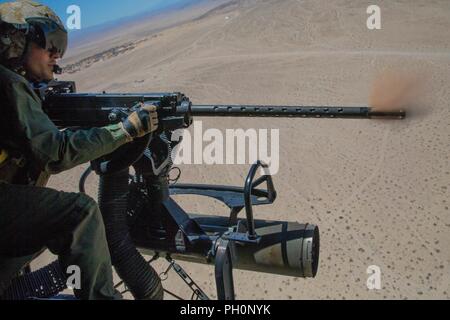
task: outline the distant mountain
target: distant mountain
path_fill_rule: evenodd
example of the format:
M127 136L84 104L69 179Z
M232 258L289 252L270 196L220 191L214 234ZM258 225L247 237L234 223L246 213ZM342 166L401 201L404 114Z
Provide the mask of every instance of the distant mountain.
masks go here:
M174 3L157 10L148 10L135 15L133 15L110 21L102 24L90 27L84 28L81 30L74 30L69 33L69 48L74 48L84 43L92 41L98 38L99 35L106 36L114 32L119 28L129 27L139 23L144 19L148 19L168 12L185 9L191 6L201 4L202 2L206 2L209 0L183 0L180 2Z

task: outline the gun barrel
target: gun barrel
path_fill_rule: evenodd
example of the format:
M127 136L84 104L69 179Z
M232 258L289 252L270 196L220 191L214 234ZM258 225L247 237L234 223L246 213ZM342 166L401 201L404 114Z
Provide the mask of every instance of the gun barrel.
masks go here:
M406 114L404 110L380 111L366 106L358 107L321 106L276 106L254 105L192 105L190 113L194 116L217 117L224 117L228 116L233 117L290 117L313 118L353 118L357 119L362 118L379 118L404 119Z

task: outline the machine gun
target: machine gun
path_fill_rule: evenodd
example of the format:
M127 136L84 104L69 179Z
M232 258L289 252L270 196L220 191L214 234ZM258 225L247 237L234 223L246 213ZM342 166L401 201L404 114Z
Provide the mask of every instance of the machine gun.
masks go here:
M55 82L37 90L43 101L44 110L59 129L100 127L121 121L142 104L152 104L157 106L160 125L157 132L123 146L111 154L94 161L81 177L79 188L82 193L87 176L94 170L100 177L98 200L104 220L113 264L126 287L136 299L150 298L161 299L164 291L173 294L162 287L160 278L148 261L144 260L142 253L153 256L150 262L160 257L166 258L170 268L174 269L192 290L192 298L208 299L207 295L173 259L214 265L218 299L226 300L235 298L233 269L239 269L298 277L315 277L318 271L319 257L319 229L315 224L280 221L256 220L253 214L253 206L272 204L277 196L271 175L267 173L257 178L258 169L267 169L267 165L259 161L252 166L243 187L212 185L171 183L169 178L173 165L171 154L177 142L172 141L172 135L177 129L190 127L195 116L218 117L286 117L317 118L385 118L404 119L405 111L378 111L367 107L209 105L194 105L183 93L168 93L90 94L76 93L75 82ZM46 268L24 275L16 281L16 287L26 288L21 297L33 295L43 297L58 293L64 286L65 275L55 262ZM227 216L202 215L186 212L171 196L180 194L199 195L213 198L224 203L231 210ZM39 274L40 278L51 277L50 286L33 287L36 277L32 274ZM245 217L238 216L244 209ZM9 297L15 297L10 288ZM134 174L130 174L130 167L134 168Z

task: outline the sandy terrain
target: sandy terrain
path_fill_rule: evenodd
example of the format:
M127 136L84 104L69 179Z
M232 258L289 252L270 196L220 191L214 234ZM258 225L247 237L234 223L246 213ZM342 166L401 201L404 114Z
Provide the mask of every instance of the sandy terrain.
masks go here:
M80 92L133 92L180 91L186 93L194 103L359 105L405 103L404 94L398 101L397 90L414 79L411 114L405 121L348 120L240 119L202 119L204 128L280 128L280 170L274 179L279 195L278 200L273 206L257 209L256 216L264 219L287 220L319 224L321 232L321 257L318 277L309 280L238 271L234 271L238 299L383 299L450 298L450 222L449 201L450 75L450 5L449 1L377 1L382 10L382 29L371 31L366 28L366 9L370 1L342 0L338 1L250 0L237 1L201 17L154 33L144 25L135 29L146 36L129 39L125 34L104 43L100 40L78 59L73 55L65 62L69 64L130 41L141 42L123 53L104 58L62 78L76 80ZM192 181L241 185L249 166L239 165L183 165L182 182ZM180 262L211 297L215 296L212 267ZM75 192L82 167L51 178L50 187ZM200 202L198 198L185 198L182 202L188 210L224 214L224 207L212 201ZM370 264L381 267L382 290L368 290L366 269ZM188 298L189 292L173 273L163 285ZM88 193L96 197L96 177L89 180ZM163 264L156 263L157 269L163 271Z

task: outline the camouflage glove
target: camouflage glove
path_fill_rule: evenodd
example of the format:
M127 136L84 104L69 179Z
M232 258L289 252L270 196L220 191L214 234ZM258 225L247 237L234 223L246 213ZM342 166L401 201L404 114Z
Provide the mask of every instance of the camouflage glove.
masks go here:
M127 134L130 141L135 138L139 138L157 130L158 126L158 120L157 109L155 105L141 104L140 108L129 115L127 119L122 122L122 127Z

